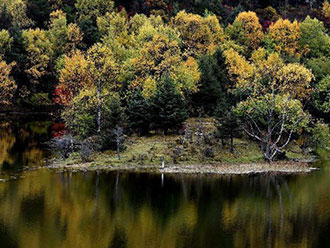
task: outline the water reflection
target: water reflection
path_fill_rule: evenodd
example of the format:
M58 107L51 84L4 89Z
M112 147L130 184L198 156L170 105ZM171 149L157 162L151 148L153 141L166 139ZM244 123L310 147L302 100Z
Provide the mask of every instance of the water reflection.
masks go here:
M48 140L50 135L50 127L52 123L49 121L28 121L21 119L10 119L6 120L0 120L0 168L3 170L16 170L25 167L31 167L42 166L44 163L44 159L46 155L44 147L41 143Z
M45 169L40 171L26 172L23 179L0 184L0 237L1 247L155 247L317 247L327 247L329 240L330 203L329 188L329 171L317 172L312 175L290 177L263 175L265 176L238 177L176 176L164 175L164 185L161 184L162 178L156 175L117 173L96 173L73 174L69 172L61 173L51 173Z
M152 175L116 172L112 173L75 173L69 172L57 173L44 169L36 171L21 171L23 167L42 166L46 154L42 143L50 138L59 135L63 130L63 126L46 121L12 120L0 121L0 178L9 177L18 172L21 179L4 182L0 181L0 247L68 247L72 248L79 247L170 247L327 247L330 242L330 163L326 161L319 165L322 169L314 173L296 176L270 175L248 176L216 176Z

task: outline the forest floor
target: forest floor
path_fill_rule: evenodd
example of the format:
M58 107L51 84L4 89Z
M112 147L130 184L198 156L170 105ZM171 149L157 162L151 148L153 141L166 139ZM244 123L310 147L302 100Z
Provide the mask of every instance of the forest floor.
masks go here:
M125 143L126 149L120 153L121 158L120 161L115 151L95 152L88 162L83 162L79 153L72 153L69 158L64 160L60 159L55 159L50 163L49 168L63 170L83 171L92 170L124 170L144 172L171 173L189 173L222 174L242 174L272 172L290 173L309 172L314 169L310 167L308 162L313 161L313 156L303 152L295 141L286 149L286 159L280 162L268 163L264 161L257 143L243 137L239 139L234 139L234 153L230 152L229 142L227 140L224 145L212 135L215 131L215 121L209 117L202 120L203 124L203 133L208 134L209 140L207 146L204 142L200 148L197 144L195 132L199 122L195 119L189 119L187 123L193 134L193 138L183 142L183 135L161 135L153 134L144 137L132 136L127 138ZM207 148L211 154L204 155ZM166 167L162 168L162 159Z

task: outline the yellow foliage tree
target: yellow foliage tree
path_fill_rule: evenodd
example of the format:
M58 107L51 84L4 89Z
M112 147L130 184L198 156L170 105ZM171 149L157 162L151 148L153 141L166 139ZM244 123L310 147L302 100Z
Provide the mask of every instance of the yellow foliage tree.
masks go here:
M97 88L101 88L105 87L111 90L118 90L120 86L119 83L118 78L120 70L120 66L117 63L110 48L100 43L97 43L87 51L88 55L87 57L89 65L89 69L94 78L94 82Z
M16 63L12 63L8 65L5 61L0 61L0 104L2 104L6 105L11 104L12 99L14 95L15 91L17 87L15 81L10 75L12 68L15 64Z
M330 19L330 3L328 1L324 1L322 8L322 13L325 18Z
M187 56L199 56L206 53L214 53L219 46L219 42L224 38L223 30L220 25L219 22L215 16L208 16L203 18L199 15L188 13L184 11L180 11L172 20L173 27L177 28L180 33L180 37L182 41L184 47L184 51Z
M244 57L240 55L235 51L231 49L225 52L226 59L226 63L228 67L228 72L231 78L235 83L235 88L244 88L249 90L254 96L263 95L268 93L277 94L288 94L293 98L302 99L307 97L310 93L310 83L313 79L313 75L311 71L300 64L294 63L285 64L277 52L267 55L265 49L260 48L253 52L249 61Z
M67 28L67 34L66 32L67 40L67 41L63 48L63 51L67 53L73 51L82 46L83 46L83 35L80 29L77 24L73 23L70 23Z
M75 4L75 8L76 8L79 15L79 19L89 19L94 21L98 17L102 16L108 12L112 12L114 8L114 3L113 1L105 0L77 0Z
M23 28L31 27L34 24L32 20L28 17L27 12L27 7L26 2L28 1L22 0L0 0L0 12L2 12L4 7L9 14L12 20L18 27Z
M269 31L269 36L276 44L276 50L280 53L291 56L299 57L301 56L303 52L298 43L301 35L300 30L300 23L298 23L298 21L291 22L287 20L280 19L270 26Z
M88 61L85 56L81 51L77 50L70 56L65 55L64 60L64 67L60 70L59 83L55 91L56 96L55 101L60 104L69 105L73 98L78 94L80 90L87 87L91 87L94 83L93 76L90 71L90 67Z
M50 13L50 21L49 30L47 31L47 35L52 44L52 48L55 54L55 57L57 57L64 53L68 53L75 50L82 45L83 36L77 24L71 23L68 26L66 15L62 10L58 10Z
M292 98L303 99L307 97L311 92L310 87L310 83L314 77L311 71L303 66L299 64L295 63L291 63L284 66L279 69L276 78L278 82L281 92L290 94Z
M230 49L224 52L226 59L226 63L228 71L230 77L233 82L237 83L238 86L242 86L246 87L252 79L254 72L254 67L246 59L233 49Z
M7 30L0 30L0 60L5 54L5 53L9 51L12 43L13 42L13 38L12 38Z
M53 50L52 45L49 39L48 39L46 31L38 29L34 29L24 30L22 34L26 48L28 61L27 62L25 71L28 75L33 83L37 83L40 78L45 75L49 73L48 67L50 62L53 55Z
M198 69L198 65L194 58L189 57L185 60L181 53L179 45L176 41L171 41L165 36L159 35L155 35L152 41L146 43L144 48L141 49L137 56L130 59L125 71L128 71L132 79L130 86L134 88L138 87L142 87L146 97L150 97L153 94L157 84L163 76L170 76L174 79L177 89L181 91L188 91L193 92L197 90L197 84L200 77L200 73Z
M241 44L247 46L249 50L253 50L257 48L258 47L261 40L263 39L264 35L262 29L262 27L257 16L255 12L249 11L247 12L241 12L236 18L232 25L229 25L227 29L231 37L236 40Z
M253 52L249 61L232 50L225 51L227 67L232 80L235 80L235 88L245 93L246 99L239 103L235 110L242 120L243 128L248 135L259 141L261 150L265 159L272 161L278 153L283 152L283 150L289 143L293 133L306 126L308 122L308 114L303 111L303 105L300 100L306 98L310 93L310 83L313 78L311 71L299 64L284 64L278 53L267 54L263 47Z

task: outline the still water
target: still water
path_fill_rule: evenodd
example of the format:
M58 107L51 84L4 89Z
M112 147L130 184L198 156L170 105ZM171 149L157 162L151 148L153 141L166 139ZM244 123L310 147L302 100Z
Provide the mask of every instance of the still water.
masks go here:
M45 168L36 170L31 169L45 165L44 158L49 155L42 144L52 137L57 135L59 125L48 121L33 121L23 118L0 122L0 247L67 247L71 248L80 247L132 247L141 248L146 247L167 248L182 247L325 247L330 247L330 163L324 160L317 165L322 169L311 174L295 176L264 175L254 176L201 176L165 175L163 179L161 175L136 174L132 173L68 173L54 173Z

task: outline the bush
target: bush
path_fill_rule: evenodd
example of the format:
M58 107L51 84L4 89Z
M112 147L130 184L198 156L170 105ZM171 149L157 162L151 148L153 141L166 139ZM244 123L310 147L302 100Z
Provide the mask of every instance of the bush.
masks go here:
M311 142L312 147L315 149L330 150L330 130L329 125L319 122L315 125L315 126L312 131Z
M313 95L314 104L318 110L324 113L329 113L330 111L330 75L321 80L316 86L316 89Z
M29 103L36 106L43 106L52 105L52 101L49 99L48 94L49 93L37 93L35 94L30 98Z

